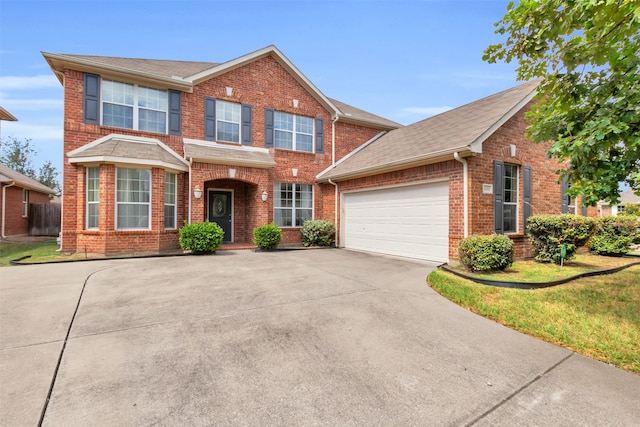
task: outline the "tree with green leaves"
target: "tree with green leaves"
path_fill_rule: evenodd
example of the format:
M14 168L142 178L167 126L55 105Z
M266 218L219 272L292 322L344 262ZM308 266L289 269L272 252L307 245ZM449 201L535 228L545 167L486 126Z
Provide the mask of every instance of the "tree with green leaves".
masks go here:
M598 200L608 200L615 204L619 199L619 183L627 183L638 195L640 187L640 0L522 0L516 5L510 1L505 15L496 25L496 33L506 37L506 41L490 46L485 50L483 59L491 63L517 61L517 80L541 79L536 97L537 102L527 116L529 123L528 136L535 142L554 141L548 153L552 157L569 163L568 171L562 173L572 183L569 192L572 196L584 195L586 204L595 205Z
M48 187L56 191L60 191L60 186L58 182L58 172L50 160L41 165L37 174L33 164L33 157L37 154L37 150L33 147L29 138L22 140L12 136L4 138L0 142L0 163L1 163L26 176L34 179Z

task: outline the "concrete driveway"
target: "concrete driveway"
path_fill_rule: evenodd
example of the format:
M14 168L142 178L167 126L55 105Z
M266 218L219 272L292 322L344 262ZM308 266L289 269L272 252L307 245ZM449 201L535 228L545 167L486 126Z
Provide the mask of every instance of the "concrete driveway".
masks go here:
M35 426L41 419L46 426L126 425L505 425L639 425L640 377L513 331L464 310L433 292L424 281L434 265L343 250L309 250L257 253L251 251L221 252L217 255L88 262L0 269L0 425Z

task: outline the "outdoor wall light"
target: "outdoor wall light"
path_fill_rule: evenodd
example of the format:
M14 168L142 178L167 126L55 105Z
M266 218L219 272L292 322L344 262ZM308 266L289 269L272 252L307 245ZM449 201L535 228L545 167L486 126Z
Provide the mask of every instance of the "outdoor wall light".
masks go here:
M194 189L194 196L196 199L200 199L202 196L202 191L200 186L198 185L196 185Z
M264 202L266 202L268 198L268 194L266 190L263 190L261 194L262 200Z

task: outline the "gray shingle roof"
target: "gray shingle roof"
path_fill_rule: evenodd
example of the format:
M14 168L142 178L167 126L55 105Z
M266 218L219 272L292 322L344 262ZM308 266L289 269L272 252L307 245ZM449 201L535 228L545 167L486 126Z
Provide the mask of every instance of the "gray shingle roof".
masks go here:
M235 146L206 141L183 138L184 144L185 157L198 161L228 165L243 166L263 168L271 168L276 166L276 162L267 149L257 148L258 147Z
M539 81L531 81L415 123L389 132L371 142L366 146L341 160L336 166L320 174L318 178L321 182L330 179L336 180L376 174L384 171L397 170L441 160L444 155L452 158L454 152L481 152L481 143L502 124L525 105L533 96Z
M156 139L136 137L115 134L111 134L68 153L67 155L72 163L107 162L116 162L165 167L184 171L188 170L187 163L176 153Z
M26 176L3 164L0 164L0 182L7 183L14 181L19 187L48 194L55 194L56 191L42 184L36 180Z

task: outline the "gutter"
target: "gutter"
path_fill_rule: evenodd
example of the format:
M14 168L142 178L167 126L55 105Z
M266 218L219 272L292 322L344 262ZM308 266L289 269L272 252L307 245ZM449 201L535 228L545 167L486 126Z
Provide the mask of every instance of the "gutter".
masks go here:
M463 164L463 199L464 211L463 215L464 219L464 236L465 238L469 236L469 205L468 182L468 163L466 159L460 157L457 151L454 154L454 159L459 162Z
M11 184L3 186L2 193L2 222L1 235L4 240L6 238L5 231L5 223L6 201L6 188L10 187L15 186L16 182L12 180Z

